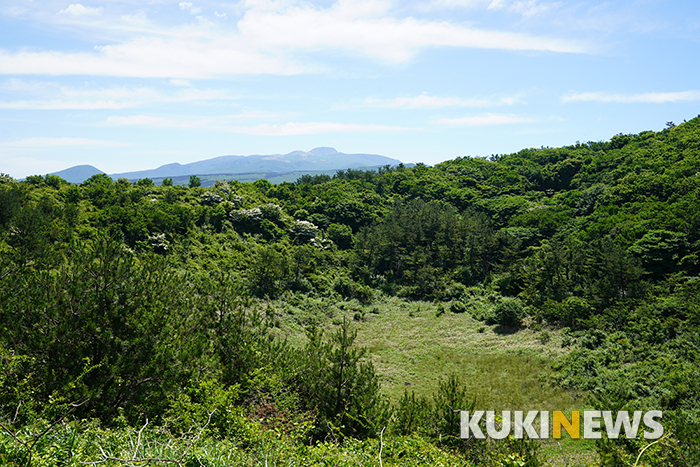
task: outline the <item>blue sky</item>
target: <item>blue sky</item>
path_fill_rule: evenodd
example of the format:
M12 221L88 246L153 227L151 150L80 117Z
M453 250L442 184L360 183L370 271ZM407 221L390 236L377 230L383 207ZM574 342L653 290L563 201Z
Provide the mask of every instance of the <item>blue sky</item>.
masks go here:
M615 134L664 129L666 121L682 122L700 114L700 3L693 1L629 0L507 0L345 1L247 0L242 1L86 0L81 3L52 0L0 0L0 171L18 178L31 174L41 174L87 163L109 173L151 168L170 162L185 163L223 155L273 154L330 146L347 153L377 153L402 160L431 164L461 156L486 156L536 147L606 140Z

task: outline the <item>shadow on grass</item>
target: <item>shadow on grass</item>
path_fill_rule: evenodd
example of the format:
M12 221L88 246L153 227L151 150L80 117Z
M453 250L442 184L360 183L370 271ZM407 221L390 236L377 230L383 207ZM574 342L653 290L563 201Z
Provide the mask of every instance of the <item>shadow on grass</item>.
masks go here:
M493 330L494 333L502 336L505 335L511 335L516 333L523 328L520 326L511 326L497 325Z

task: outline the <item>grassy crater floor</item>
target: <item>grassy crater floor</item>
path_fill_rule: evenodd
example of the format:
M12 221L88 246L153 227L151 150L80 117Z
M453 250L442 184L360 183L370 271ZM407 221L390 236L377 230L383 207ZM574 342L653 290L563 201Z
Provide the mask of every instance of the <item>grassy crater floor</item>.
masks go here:
M563 389L547 383L553 360L569 350L562 347L562 332L554 329L536 330L531 327L508 329L497 326L489 326L465 313L439 312L438 303L409 302L394 298L388 298L369 308L372 312L364 314L357 326L358 333L357 344L366 347L381 379L383 391L394 402L406 391L415 391L416 395L430 396L438 387L439 381L454 373L459 376L476 401L476 408L486 410L561 410L566 412L584 408L587 395ZM591 441L564 439L560 441L548 440L542 442L542 458L551 466L588 466L596 461L595 446Z
M430 397L437 389L441 380L453 374L458 375L481 410L561 410L567 412L584 409L587 405L587 394L565 390L548 382L553 372L551 365L554 360L568 352L570 348L562 346L563 333L559 329L546 328L528 323L519 328L505 328L474 319L469 312L452 313L438 303L409 301L393 297L384 297L369 305L363 305L354 300L330 304L313 301L298 303L292 308L287 302L287 337L302 342L303 330L299 322L304 322L310 314L324 310L319 324L324 324L330 331L344 319L354 320L357 333L356 344L365 348L379 375L384 394L393 402L398 402L404 391L413 392L418 396ZM582 440L542 440L542 459L552 466L580 466L593 465L597 459L594 442Z
M561 347L561 333L556 330L537 331L527 327L512 329L486 325L474 319L467 313L439 312L438 304L422 302L408 302L393 298L388 298L371 308L372 312L363 314L356 327L358 333L357 344L368 349L369 355L381 377L384 393L393 400L398 400L405 390L428 396L436 390L440 380L454 373L458 375L476 400L476 408L492 410L569 410L581 406L583 395L546 384L546 378L552 371L550 366L553 359L569 350Z

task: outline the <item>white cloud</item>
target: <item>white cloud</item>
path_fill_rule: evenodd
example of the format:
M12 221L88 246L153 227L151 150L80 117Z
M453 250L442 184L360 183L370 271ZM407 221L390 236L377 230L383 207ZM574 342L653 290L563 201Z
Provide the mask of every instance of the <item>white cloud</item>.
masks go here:
M411 17L397 18L390 16L390 2L341 0L326 9L305 3L292 3L257 0L245 2L243 15L235 28L225 28L202 17L195 22L177 27L160 27L152 23L143 11L106 21L80 22L75 27L92 28L97 37L112 37L111 43L80 52L41 51L25 49L14 51L0 49L0 75L81 75L126 77L211 78L239 74L267 74L286 75L315 72L321 69L310 55L320 51L328 51L390 63L406 62L428 48L449 47L513 50L532 50L579 53L588 50L584 44L567 40L505 31L475 29L460 23L420 20ZM65 10L77 12L94 11L75 3ZM189 2L181 2L180 6L191 13L197 8Z
M154 103L221 101L233 99L227 92L218 90L202 90L191 88L180 89L172 93L166 94L151 88L143 87L79 88L44 82L31 82L15 79L11 79L0 85L0 89L10 93L35 95L35 98L9 101L0 101L0 109L25 110L46 110L69 109L88 110L132 108ZM177 84L181 86L190 86L187 84Z
M5 9L2 12L4 15L13 17L16 16L20 16L26 13L30 12L30 10L26 8L17 6L13 6Z
M0 49L0 74L15 75L27 74L42 75L78 75L151 78L155 77L170 78L208 78L222 75L243 74L268 74L287 75L296 74L311 70L294 64L289 58L272 56L248 50L238 50L225 40L218 40L205 43L183 39L139 38L130 42L97 48L95 53L38 52L22 51L13 54Z
M546 12L554 7L560 6L561 2L548 3L544 3L540 0L444 0L435 0L422 8L426 10L443 9L468 8L470 9L483 8L494 11L503 11L529 17Z
M210 117L194 117L190 116L170 117L165 117L150 115L114 116L108 118L101 124L104 126L143 126L164 128L187 129L203 129L219 131L229 131L230 127L240 121L244 120L279 117L279 115L273 113L251 110L245 110L238 114Z
M493 10L497 10L505 8L506 4L505 0L433 0L432 2L422 5L423 9L429 10L438 9L453 9L460 8L469 9L484 8Z
M353 2L340 2L327 9L316 9L309 7L288 8L281 12L277 11L249 10L238 24L242 34L248 41L276 50L290 49L294 50L343 49L352 54L358 54L389 62L402 62L410 59L427 47L459 47L514 50L543 50L561 52L582 52L586 50L583 45L568 41L508 32L475 29L449 22L422 21L413 18L395 19L387 15L381 2Z
M290 122L282 124L262 124L254 126L239 126L230 128L231 132L251 135L272 136L283 136L306 135L329 133L344 133L389 132L415 131L415 128L411 128L392 126L364 124L349 124L329 122Z
M427 4L421 4L422 9L428 10L435 9L464 8L473 8L482 7L488 4L490 0L435 0Z
M529 123L533 121L532 119L524 117L520 117L513 115L502 115L489 113L477 116L458 118L442 118L435 121L435 124L449 126L473 126L496 125L520 123Z
M659 92L628 94L597 92L577 93L561 97L561 100L566 103L571 102L590 102L613 103L653 103L658 104L700 101L700 90L690 90L689 91L673 92Z
M34 137L10 141L6 141L0 142L0 147L9 148L33 149L40 148L44 148L72 146L85 146L108 147L127 146L131 144L127 143L104 140L97 140L82 138L71 138L65 137L61 138L43 137Z
M525 17L530 17L544 12L556 6L559 6L559 2L555 3L543 3L538 0L518 0L509 2L505 0L492 0L488 8L494 10L505 10L515 14L519 14Z
M191 128L205 124L210 119L196 121L178 120L169 118L145 115L136 115L127 117L115 116L109 117L104 123L105 126L151 126L165 128Z
M245 112L241 114L221 117L205 118L181 118L181 119L147 115L137 115L124 117L118 116L109 117L104 123L105 126L147 126L165 128L190 129L203 129L250 135L275 136L309 135L327 133L367 132L388 132L415 131L415 128L382 125L323 122L289 122L281 124L238 125L234 123L243 119L260 118L270 118L270 114L250 112Z
M192 3L190 2L180 2L179 5L180 9L184 11L188 11L189 13L194 14L201 13L202 9L198 7L194 7Z
M59 11L59 14L68 15L76 17L83 16L96 16L101 14L104 8L100 7L94 8L90 7L86 7L81 4L71 4L66 8Z
M511 11L521 14L525 17L529 17L543 13L547 11L553 7L559 6L559 2L551 4L543 4L535 0L531 0L527 1L517 1L513 3L510 7Z
M462 99L451 97L443 97L431 96L426 93L420 95L413 97L401 97L393 99L384 99L366 98L365 104L372 107L417 109L424 108L464 107L483 107L501 105L512 105L518 100L514 97L493 99Z
M190 87L191 86L190 82L186 80L176 79L172 79L170 80L171 84L172 84L176 86L186 87Z
M58 110L67 109L78 110L123 109L137 106L141 103L135 102L121 102L101 100L93 101L84 101L80 102L56 100L40 101L24 100L20 101L0 102L0 109L11 110Z
M121 29L128 31L133 30L139 31L139 27L143 33L152 33L156 32L155 26L150 21L146 12L142 10L138 10L131 14L126 14L119 17L120 22L113 25L104 25L104 26L113 28L118 30Z

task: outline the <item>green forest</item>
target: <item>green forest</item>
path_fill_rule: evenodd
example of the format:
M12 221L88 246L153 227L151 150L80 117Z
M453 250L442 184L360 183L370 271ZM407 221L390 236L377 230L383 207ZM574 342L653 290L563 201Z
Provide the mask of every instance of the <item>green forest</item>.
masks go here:
M342 170L333 175L303 176L292 183L219 181L205 189L193 175L188 186L94 176L77 186L52 175L34 175L22 181L0 174L0 464L17 466L144 465L211 466L399 465L528 466L563 465L644 466L700 466L700 117L663 129L556 148L545 147L485 158L463 157L434 165L384 167L378 171ZM643 437L552 442L524 439L481 440L460 438L458 410L585 410L663 410L664 437L652 443ZM505 380L528 379L503 389L489 385L501 370Z

